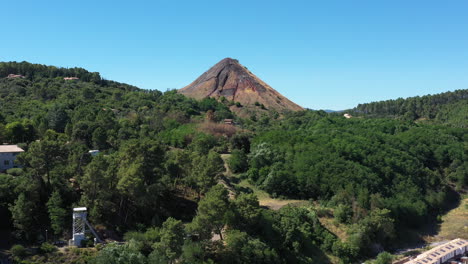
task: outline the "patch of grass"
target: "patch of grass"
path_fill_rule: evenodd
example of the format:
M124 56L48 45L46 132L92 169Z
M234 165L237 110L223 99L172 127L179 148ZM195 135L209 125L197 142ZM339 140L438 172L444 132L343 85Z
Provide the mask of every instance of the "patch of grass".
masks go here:
M294 206L300 206L309 205L309 201L305 200L285 199L279 199L271 198L269 194L268 193L249 183L248 180L243 180L239 182L238 186L243 188L247 188L251 190L258 197L260 205L263 206L267 207L273 210L278 210L283 207L287 205Z
M440 231L436 237L438 240L442 240L446 239L449 240L457 238L461 238L468 239L468 198L465 196L458 207L448 212L446 215L442 216L442 221L440 225Z

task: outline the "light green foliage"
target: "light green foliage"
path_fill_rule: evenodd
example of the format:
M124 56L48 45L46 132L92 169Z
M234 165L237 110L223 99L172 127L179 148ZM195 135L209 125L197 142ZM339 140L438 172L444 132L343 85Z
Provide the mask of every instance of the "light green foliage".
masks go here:
M214 136L202 133L198 133L193 140L189 147L194 151L205 155L216 145L216 139Z
M131 244L117 245L119 244L109 244L100 251L97 255L90 263L97 264L106 264L110 263L121 264L129 264L127 263L136 264L147 264L146 257L139 252L135 249L131 247Z
M160 241L160 232L159 228L149 228L145 232L131 231L124 234L124 240L127 241L133 241L135 245L138 245L138 250L144 254L144 255L148 255L153 251L153 247L152 247L154 243Z
M154 243L153 247L158 255L166 257L171 263L181 254L182 250L183 241L185 236L185 231L182 222L171 217L163 223L162 227L159 232L160 236L160 241Z
M334 216L336 220L340 223L349 223L349 222L351 219L353 213L352 209L349 205L343 204L341 204L337 206L334 211Z
M386 252L381 252L377 257L374 263L375 264L391 264L394 258L390 253Z
M45 254L50 253L52 253L56 251L58 249L55 246L49 243L45 242L46 243L42 243L40 247L40 251Z
M27 252L23 245L13 245L10 250L13 256L19 258L26 256Z

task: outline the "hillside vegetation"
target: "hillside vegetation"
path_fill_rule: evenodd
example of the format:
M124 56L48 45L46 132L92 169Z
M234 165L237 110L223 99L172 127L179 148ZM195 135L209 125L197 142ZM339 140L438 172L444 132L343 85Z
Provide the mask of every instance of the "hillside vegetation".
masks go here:
M457 127L466 127L468 123L468 88L461 90L456 90L452 92L448 92L432 95L412 97L406 99L400 98L394 100L390 100L361 104L352 110L358 115L361 114L372 117L397 117L409 120L415 120L419 119L432 120L438 123L442 123Z
M164 92L145 90L129 85L106 80L83 69L65 69L22 62L18 63L0 63L0 142L20 145L26 151L16 159L24 168L10 170L0 175L0 234L10 234L8 239L0 238L3 245L23 244L29 250L15 246L9 252L16 261L26 263L53 263L54 259L78 263L358 263L381 252L394 250L405 237L400 232L431 221L444 212L445 205L458 199L455 191L464 192L468 183L466 112L447 108L437 124L416 122L405 118L369 118L365 115L350 119L320 111L303 111L286 114L282 117L267 115L242 120L229 110L229 103L211 98L194 100L172 91ZM110 243L91 251L56 251L55 247L45 242L47 228L49 242L70 239L71 208L82 206L88 207L89 219L103 239L123 241L123 244ZM299 206L284 206L277 211L262 207L252 189L257 193L269 193L268 198L301 199ZM220 154L230 153L227 163L235 178L242 178L241 184L235 185L236 196L230 199L226 187L217 184L225 171L225 164ZM346 233L338 237L320 222L325 217L329 226L334 225ZM220 124L225 118L235 118L236 127ZM100 149L96 157L87 152L92 149ZM6 78L9 74L19 74L25 77ZM91 236L84 246L92 244ZM64 80L75 76L79 80ZM464 122L453 126L458 119Z

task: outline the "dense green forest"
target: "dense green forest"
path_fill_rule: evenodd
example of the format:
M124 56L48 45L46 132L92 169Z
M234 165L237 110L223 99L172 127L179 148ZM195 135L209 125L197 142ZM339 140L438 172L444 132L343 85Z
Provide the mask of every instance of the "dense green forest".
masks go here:
M406 119L408 110L399 108L409 103L376 103L358 106L359 118L346 119L341 116L320 111L302 111L281 116L244 119L236 117L225 103L210 99L195 101L173 91L162 92L145 90L129 85L105 80L98 75L79 68L67 69L21 62L17 63L0 63L0 142L20 145L25 151L16 158L23 168L11 169L0 175L0 232L9 236L0 239L8 248L15 244L10 252L17 263L354 263L397 248L397 241L405 240L400 230L411 229L434 219L443 212L444 206L468 185L468 161L466 91L458 91L418 100L413 113L420 117L426 116L438 122L414 122L415 116ZM79 257L70 260L50 243L71 238L71 208L87 206L90 220L103 239L126 242L102 245L91 251L71 251ZM309 206L295 207L287 206L275 211L260 206L258 199L249 189L238 189L233 198L223 185L218 184L225 170L221 154L230 153L229 167L235 175L268 192L273 196L309 200ZM320 222L321 211L315 207L316 203L331 209L335 221L347 227L347 239L340 239ZM220 124L225 118L235 118L236 127ZM10 74L21 74L26 78L5 78ZM96 148L101 152L93 157L87 152ZM33 253L24 249L37 246L39 250ZM78 80L64 80L64 77L78 77ZM378 110L384 105L393 105L385 110ZM92 246L91 238L83 246Z
M408 99L399 98L395 100L388 100L384 101L360 104L351 111L357 115L364 115L368 117L397 117L408 120L427 119L437 121L435 122L458 127L466 127L468 123L467 117L468 107L468 89L464 89L432 95L421 96L406 98Z

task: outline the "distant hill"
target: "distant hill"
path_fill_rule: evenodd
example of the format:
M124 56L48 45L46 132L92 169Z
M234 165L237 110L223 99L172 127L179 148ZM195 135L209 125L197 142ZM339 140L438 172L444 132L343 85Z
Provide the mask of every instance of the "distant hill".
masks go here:
M402 97L395 100L390 100L368 103L364 104L360 104L352 110L354 114L361 115L362 114L373 117L398 117L413 120L421 119L438 121L441 122L464 127L468 126L468 88L451 92L447 92L438 94L412 97L404 99Z
M232 101L231 110L244 117L249 115L267 110L273 110L278 112L295 111L301 111L303 108L286 98L248 70L248 69L240 64L237 60L229 58L225 58L204 73L193 82L187 86L179 90L180 93L193 98L198 99L209 97L213 97L222 100Z

